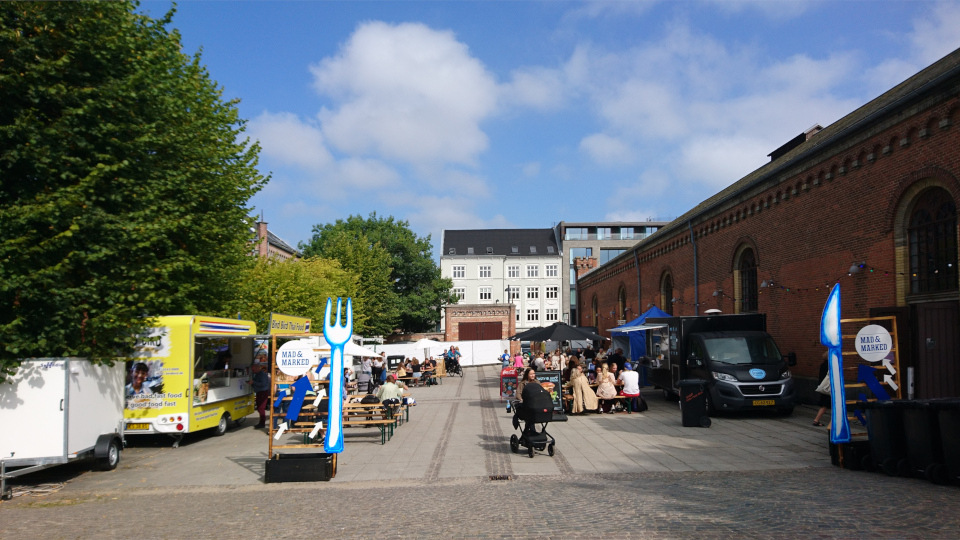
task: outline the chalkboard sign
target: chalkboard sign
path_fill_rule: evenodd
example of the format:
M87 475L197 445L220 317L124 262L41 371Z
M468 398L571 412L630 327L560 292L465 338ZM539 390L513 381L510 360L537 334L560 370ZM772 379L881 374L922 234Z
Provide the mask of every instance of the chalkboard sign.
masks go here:
M553 400L555 412L563 412L562 392L561 371L542 371L536 373L536 377L543 387L550 393Z

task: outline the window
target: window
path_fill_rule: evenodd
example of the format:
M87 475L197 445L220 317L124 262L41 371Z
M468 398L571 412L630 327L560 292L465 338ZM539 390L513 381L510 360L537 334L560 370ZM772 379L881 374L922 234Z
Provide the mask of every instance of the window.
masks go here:
M456 253L456 248L449 248L448 250L448 254L451 255L455 255Z
M571 288L570 291L570 304L572 308L575 308L576 304L576 299L577 295L576 290L575 288Z
M527 309L527 322L539 322L539 309Z
M554 246L547 246L547 253L551 254L555 253Z
M757 267L755 255L753 249L747 248L741 254L738 267L739 271L740 289L740 312L756 312L758 308Z
M479 287L479 300L492 300L492 287L485 286L483 287Z
M628 239L634 239L634 227L621 227L621 239L627 240Z
M468 247L467 250L467 254L474 254L474 248L472 247Z
M519 278L520 276L520 266L518 265L510 265L512 266L508 266L508 277L511 278Z
M608 240L613 238L612 232L612 228L606 227L598 227L597 230L597 240Z
M454 266L452 267L453 271L453 278L465 278L465 266Z
M958 278L957 271L958 252L957 243L957 219L956 206L950 194L942 188L932 188L921 195L912 212L908 227L910 274L910 294L919 294L956 290Z
M570 227L565 230L565 240L587 240L587 228L580 228Z
M520 310L518 309L516 309L516 322L520 323L519 322L521 321L521 317Z
M465 288L461 287L458 287L453 289L453 293L458 299L458 301L464 301L465 299Z
M519 249L518 246L512 246L511 249L511 253L515 253L513 254L519 253Z
M592 257L592 248L569 248L570 258L570 263L572 264L574 259L578 257Z
M674 295L672 277L669 272L664 274L661 280L661 309L672 316L674 314L673 305L673 293Z
M531 255L532 254L536 254L537 253L537 249L536 246L531 246L529 247Z
M545 299L558 299L558 293L559 287L555 286L550 286L545 288Z
M494 252L493 247L486 247L486 253L489 254L493 254Z
M508 300L520 300L520 286L512 286L507 288L508 296Z
M551 264L545 265L546 277L559 277L559 271L558 269L559 265Z
M600 265L605 264L617 256L625 252L625 249L600 249Z
M595 294L592 298L591 308L592 306L592 326L599 327L599 317L598 304L598 300Z
M621 285L618 294L618 307L617 312L620 319L625 319L626 307L626 296L625 287Z
M539 278L539 265L527 265L526 270L526 278Z
M534 300L539 299L539 287L526 287L526 298L529 300Z
M480 265L479 268L479 278L491 278L491 265Z
M559 320L559 314L558 309L554 308L549 308L545 310L545 320L548 322L555 322Z
M576 268L572 267L569 270L570 283L572 284L572 285L576 283L577 279L577 273Z

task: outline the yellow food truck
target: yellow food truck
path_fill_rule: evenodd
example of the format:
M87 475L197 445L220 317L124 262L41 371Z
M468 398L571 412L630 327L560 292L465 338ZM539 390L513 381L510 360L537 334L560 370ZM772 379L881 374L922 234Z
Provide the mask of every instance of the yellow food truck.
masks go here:
M251 366L263 342L256 339L256 324L252 321L193 315L157 317L157 325L138 337L134 359L127 362L125 386L124 435L167 434L175 437L175 448L185 433L214 428L217 435L224 434L232 422L238 422L254 411L254 396L251 384Z

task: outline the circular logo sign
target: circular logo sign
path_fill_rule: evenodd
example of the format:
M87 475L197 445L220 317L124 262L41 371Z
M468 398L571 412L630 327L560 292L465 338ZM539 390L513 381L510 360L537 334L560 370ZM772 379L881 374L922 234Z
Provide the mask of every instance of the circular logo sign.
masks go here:
M757 368L754 368L749 370L749 374L755 379L763 379L766 375L766 374L765 370Z
M284 344L277 351L277 366L280 371L287 375L295 377L305 374L316 360L316 355L312 344L298 341L292 341Z
M877 362L882 360L892 351L892 339L888 331L880 325L869 325L862 328L857 334L855 344L856 350L860 357L869 362Z

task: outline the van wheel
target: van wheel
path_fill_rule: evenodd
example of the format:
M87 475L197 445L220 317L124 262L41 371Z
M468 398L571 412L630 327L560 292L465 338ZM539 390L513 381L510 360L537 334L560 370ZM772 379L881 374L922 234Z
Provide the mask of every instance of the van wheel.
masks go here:
M666 401L674 401L674 396L672 392L666 388L662 389L663 396Z
M108 471L116 469L120 461L120 453L121 451L119 442L114 439L110 444L107 450L105 457L97 459L97 469L104 471Z
M215 429L214 436L221 436L226 433L230 423L231 419L229 413L224 413L221 417L219 422Z

